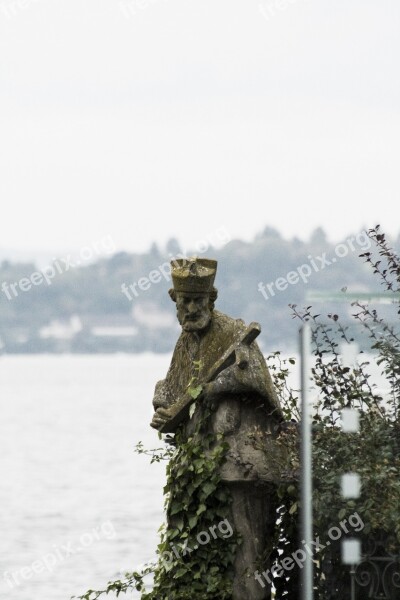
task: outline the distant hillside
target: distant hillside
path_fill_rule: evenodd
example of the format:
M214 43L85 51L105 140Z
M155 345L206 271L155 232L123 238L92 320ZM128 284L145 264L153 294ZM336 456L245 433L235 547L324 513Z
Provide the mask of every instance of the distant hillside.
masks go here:
M179 248L175 240L171 240L163 251L154 244L147 253L138 254L118 253L89 265L62 269L62 260L47 269L47 282L34 264L2 262L0 269L0 348L7 353L60 352L141 352L145 351L166 352L172 350L179 331L175 316L175 308L167 293L171 286L168 273L170 255L179 255ZM304 305L313 291L323 295L323 301L315 304L316 313L325 313L332 310L348 317L352 311L348 304L328 301L331 295L347 295L354 293L379 292L370 270L359 256L369 248L369 239L361 231L336 244L327 240L323 230L317 229L308 241L284 239L275 229L266 228L251 244L234 239L219 249L209 249L206 255L219 260L216 286L219 290L218 309L248 322L255 320L262 324L261 345L265 351L296 349L299 323L291 318L290 304Z

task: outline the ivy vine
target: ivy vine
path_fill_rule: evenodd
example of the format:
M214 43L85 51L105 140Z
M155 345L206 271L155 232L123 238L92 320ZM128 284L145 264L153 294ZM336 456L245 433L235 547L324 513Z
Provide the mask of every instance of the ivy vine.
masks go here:
M168 461L166 469L166 484L164 488L166 523L160 527L161 537L157 550L157 563L146 566L141 572L126 573L125 579L110 582L104 590L88 590L78 600L95 600L104 594L115 592L116 596L134 589L140 592L142 600L195 600L232 600L233 565L237 547L240 542L238 535L232 530L226 535L222 535L217 526L223 522L229 524L231 499L229 491L221 482L219 472L229 446L221 433L217 435L210 432L209 424L213 410L204 399L192 405L191 419L196 412L196 425L193 433L188 438L182 425L175 434L163 438L167 447L146 450L141 442L136 445L136 452L151 456L151 462ZM187 390L194 399L200 396L202 389L196 378L202 364L196 363L194 376L189 383ZM152 577L152 590L147 592L145 581L148 576Z

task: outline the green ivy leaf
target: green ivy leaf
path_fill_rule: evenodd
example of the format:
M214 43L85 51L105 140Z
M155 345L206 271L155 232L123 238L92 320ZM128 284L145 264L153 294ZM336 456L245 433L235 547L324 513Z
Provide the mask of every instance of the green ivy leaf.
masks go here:
M204 388L200 385L199 385L195 387L190 387L188 390L189 395L194 399L197 399L200 395L203 389Z
M198 519L197 515L195 515L190 517L188 523L189 521L189 526L192 530L195 527L198 521Z

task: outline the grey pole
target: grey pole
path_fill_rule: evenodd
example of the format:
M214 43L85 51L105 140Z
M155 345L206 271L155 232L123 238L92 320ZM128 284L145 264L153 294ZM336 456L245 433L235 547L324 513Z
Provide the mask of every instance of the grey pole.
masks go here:
M310 385L310 375L311 371L309 366L311 351L311 331L310 327L307 323L302 326L300 333L301 377L301 416L301 521L302 543L310 544L313 540L312 495L312 456L311 451L312 433L311 429L312 421L311 417L309 389ZM302 600L313 600L313 564L312 557L307 551L302 571Z
M351 600L355 600L356 596L355 595L355 565L352 565L350 573L351 577Z

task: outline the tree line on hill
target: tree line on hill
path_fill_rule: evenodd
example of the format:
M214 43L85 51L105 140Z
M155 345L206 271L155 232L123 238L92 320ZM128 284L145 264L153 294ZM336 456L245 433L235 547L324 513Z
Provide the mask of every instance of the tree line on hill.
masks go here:
M14 263L4 259L0 266L0 348L3 353L71 352L170 352L180 331L175 318L175 308L167 293L171 285L168 267L169 260L181 253L178 242L172 238L163 250L154 243L146 253L119 252L87 265L56 272L52 278L41 277L34 263ZM219 293L215 308L247 322L258 321L262 327L260 343L265 352L296 350L298 324L293 321L290 305L304 306L312 304L324 313L345 310L350 321L349 297L374 295L381 302L382 288L373 280L361 256L372 246L364 229L336 243L328 240L322 228L315 229L309 240L283 238L277 230L267 227L250 242L231 240L219 248L208 248L206 253L192 252L219 260L216 283ZM396 249L400 246L398 238L391 241ZM46 273L52 273L50 265Z

